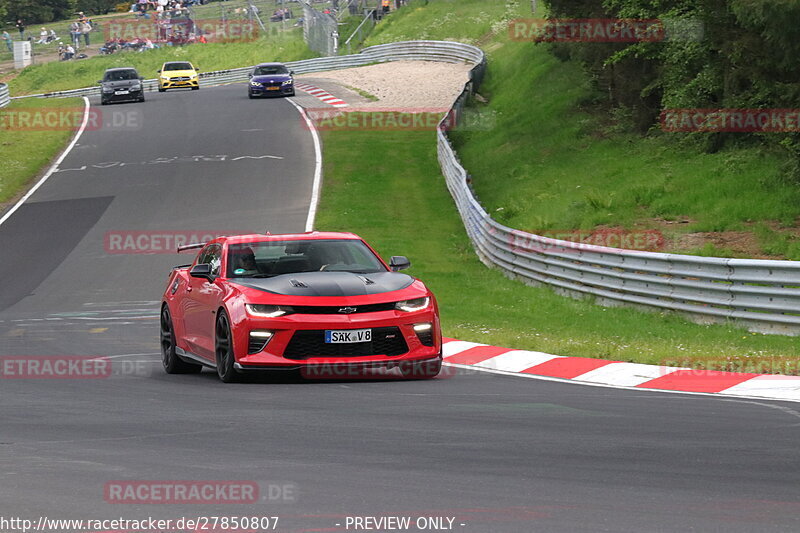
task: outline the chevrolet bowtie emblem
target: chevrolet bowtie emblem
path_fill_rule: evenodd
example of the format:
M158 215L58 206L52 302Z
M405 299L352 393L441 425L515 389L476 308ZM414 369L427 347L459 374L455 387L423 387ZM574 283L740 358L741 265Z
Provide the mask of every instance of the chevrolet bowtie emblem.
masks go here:
M341 313L345 314L349 314L353 313L357 311L357 308L353 307L343 307L338 309L338 312Z

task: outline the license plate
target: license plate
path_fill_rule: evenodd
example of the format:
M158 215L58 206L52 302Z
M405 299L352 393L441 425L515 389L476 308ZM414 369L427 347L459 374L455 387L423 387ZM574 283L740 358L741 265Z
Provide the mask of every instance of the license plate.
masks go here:
M272 91L276 90L278 90L281 88L277 87L269 87L266 89Z
M371 341L371 329L361 329L357 330L325 330L325 343L354 343L367 342Z
M129 91L127 90L117 90L116 89L115 94L120 95L129 94Z

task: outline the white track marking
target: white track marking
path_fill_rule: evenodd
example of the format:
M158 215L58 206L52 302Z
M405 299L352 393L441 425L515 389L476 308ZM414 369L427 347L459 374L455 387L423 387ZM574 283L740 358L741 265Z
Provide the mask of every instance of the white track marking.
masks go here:
M27 201L49 178L53 173L57 171L58 167L74 147L85 130L88 123L90 104L88 97L83 98L85 104L82 122L77 132L71 142L45 174L12 208L10 208L0 220L0 225L7 221L19 207Z
M316 214L318 208L322 178L322 150L318 132L315 126L303 108L292 100L288 100L298 111L304 119L312 135L315 149L315 170L311 196L308 214L305 226L305 231L313 231Z

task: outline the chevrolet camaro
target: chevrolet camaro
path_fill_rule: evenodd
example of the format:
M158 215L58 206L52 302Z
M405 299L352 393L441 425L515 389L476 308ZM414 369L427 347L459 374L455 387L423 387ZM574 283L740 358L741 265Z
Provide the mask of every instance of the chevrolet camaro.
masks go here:
M163 366L169 374L196 373L204 367L215 368L222 382L234 382L248 371L299 370L303 376L341 377L336 368L364 368L417 379L433 378L440 372L442 361L442 340L437 302L429 289L418 279L400 272L411 264L404 256L393 256L388 264L361 238L349 233L314 232L299 234L259 234L225 237L180 249L200 249L192 264L173 268L164 291L160 317L160 340Z

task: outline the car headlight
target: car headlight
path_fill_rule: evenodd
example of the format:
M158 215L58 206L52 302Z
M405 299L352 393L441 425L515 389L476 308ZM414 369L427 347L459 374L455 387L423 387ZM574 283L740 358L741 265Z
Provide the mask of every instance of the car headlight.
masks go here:
M250 85L255 87L260 86L261 86L261 84L260 82L252 81L251 80Z
M113 93L114 91L114 89L110 87L102 87L102 92L107 93Z
M282 84L283 86L290 85L293 83L293 79L291 79L284 81Z
M404 312L410 312L419 311L424 309L428 307L430 303L430 297L423 297L410 300L402 301L396 303L395 306L396 309Z
M162 80L169 81L171 77L163 75L161 77Z
M248 314L255 316L271 318L275 318L294 313L294 310L288 306L282 306L259 304L246 304L245 306Z
M195 73L195 74L190 75L190 79L194 79L198 77L198 74Z

